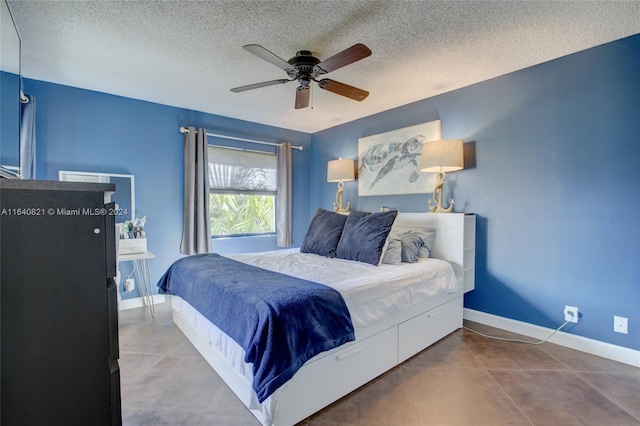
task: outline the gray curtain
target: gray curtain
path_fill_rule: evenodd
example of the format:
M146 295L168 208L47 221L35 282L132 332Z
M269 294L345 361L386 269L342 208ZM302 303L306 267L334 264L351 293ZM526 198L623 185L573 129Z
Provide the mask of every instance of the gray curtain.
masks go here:
M283 142L277 149L277 174L277 193L276 204L277 208L276 215L277 246L282 247L293 245L292 232L292 157L291 144L288 142Z
M206 130L189 127L188 132L184 134L184 169L185 173L184 200L184 213L183 232L180 250L182 254L191 255L201 253L207 253L211 251L211 236L210 227L209 204L208 159L208 151Z
M20 175L21 179L36 179L36 131L35 124L36 104L35 97L29 95L25 95L27 101L21 103L20 136Z

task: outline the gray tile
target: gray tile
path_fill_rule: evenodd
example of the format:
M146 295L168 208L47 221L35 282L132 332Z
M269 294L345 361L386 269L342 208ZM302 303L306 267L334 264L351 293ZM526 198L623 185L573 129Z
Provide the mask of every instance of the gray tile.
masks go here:
M165 357L160 354L148 353L130 352L121 350L119 362L121 377L125 377L127 382L135 382L136 379L147 374L156 367L156 365Z
M636 374L597 372L578 372L577 374L586 380L592 385L631 414L640 419L640 375Z
M120 335L120 344L121 350L128 352L151 353L170 355L201 357L195 349L176 326L172 323L159 323L151 319L151 323L140 326L124 331L121 328Z
M217 393L211 406L209 412L217 415L230 417L255 419L251 413L231 390L225 385L221 383L219 392Z
M421 425L530 425L527 420L520 411L500 388L485 369L446 369L402 367L412 379L408 385L411 397Z
M544 425L592 425L597 426L606 425L638 425L640 422L572 371L541 371L493 370L489 372L520 409L533 424Z
M190 426L202 424L201 422L202 414L185 411L169 410L163 409L159 410L139 409L131 409L123 408L123 426ZM211 425L216 424L211 422Z
M240 417L227 416L223 415L207 414L203 414L196 425L197 426L260 426L260 422L256 419L249 413L248 416Z
M474 354L455 333L446 337L435 344L419 353L403 363L403 366L413 367L450 368L482 368L482 364L477 359Z
M158 363L152 372L141 377L135 382L131 388L127 388L125 395L130 397L130 403L138 407L145 407L144 402L148 403L147 407L159 408L163 407L178 410L190 410L202 413L214 413L216 409L215 400L217 395L225 386L221 380L203 359L187 357L174 357L166 356Z
M567 367L549 354L539 346L522 343L493 340L470 334L461 334L460 337L465 344L467 348L473 352L477 360L487 369L525 369L548 370L566 370Z
M403 426L420 425L416 415L408 389L404 384L407 379L401 369L396 368L367 384L317 413L310 417L310 424L337 424Z

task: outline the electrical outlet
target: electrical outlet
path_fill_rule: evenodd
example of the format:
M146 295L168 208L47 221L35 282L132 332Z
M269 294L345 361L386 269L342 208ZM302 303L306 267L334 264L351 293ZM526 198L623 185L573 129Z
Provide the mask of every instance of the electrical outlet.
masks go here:
M576 307L566 305L564 309L564 315L565 321L573 322L574 323L578 323L578 308Z
M614 316L614 331L619 333L628 334L628 318L624 317Z
M135 287L135 283L134 278L127 278L125 281L125 283L124 288L127 293L132 292Z

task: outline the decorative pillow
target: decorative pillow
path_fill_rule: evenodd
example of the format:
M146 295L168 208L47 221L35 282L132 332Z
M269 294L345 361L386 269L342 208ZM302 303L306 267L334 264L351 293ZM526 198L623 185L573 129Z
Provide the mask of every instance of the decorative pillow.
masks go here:
M402 262L413 263L418 261L421 249L424 244L422 237L417 233L412 231L408 231L400 235L401 241L401 258Z
M385 246L390 231L398 212L394 210L386 212L372 213L357 211L352 211L347 218L337 247L336 254L338 258L349 260L354 260L371 264L376 266L380 263L384 246Z
M394 227L392 232L396 233L400 235L408 233L415 234L419 235L423 240L423 244L420 249L419 258L429 258L435 241L436 235L436 228L429 227L423 228L417 228L405 226L400 227Z
M400 235L392 231L389 235L388 240L387 248L382 257L382 263L394 265L398 265L402 262L401 255L401 240Z
M331 258L336 257L336 250L342 234L344 226L348 216L333 212L318 207L310 223L306 234L300 249L301 253L312 253Z
M429 258L432 249L435 241L436 235L436 228L425 228L418 231L421 235L424 244L421 248L419 258Z

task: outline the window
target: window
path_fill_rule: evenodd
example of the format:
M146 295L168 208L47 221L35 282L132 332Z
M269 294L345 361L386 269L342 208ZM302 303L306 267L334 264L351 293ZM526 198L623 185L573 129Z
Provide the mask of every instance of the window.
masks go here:
M211 231L212 237L230 236L271 235L275 234L275 202L277 186L277 158L275 154L213 146L209 146L208 150L209 162L208 170L210 191L209 200Z

